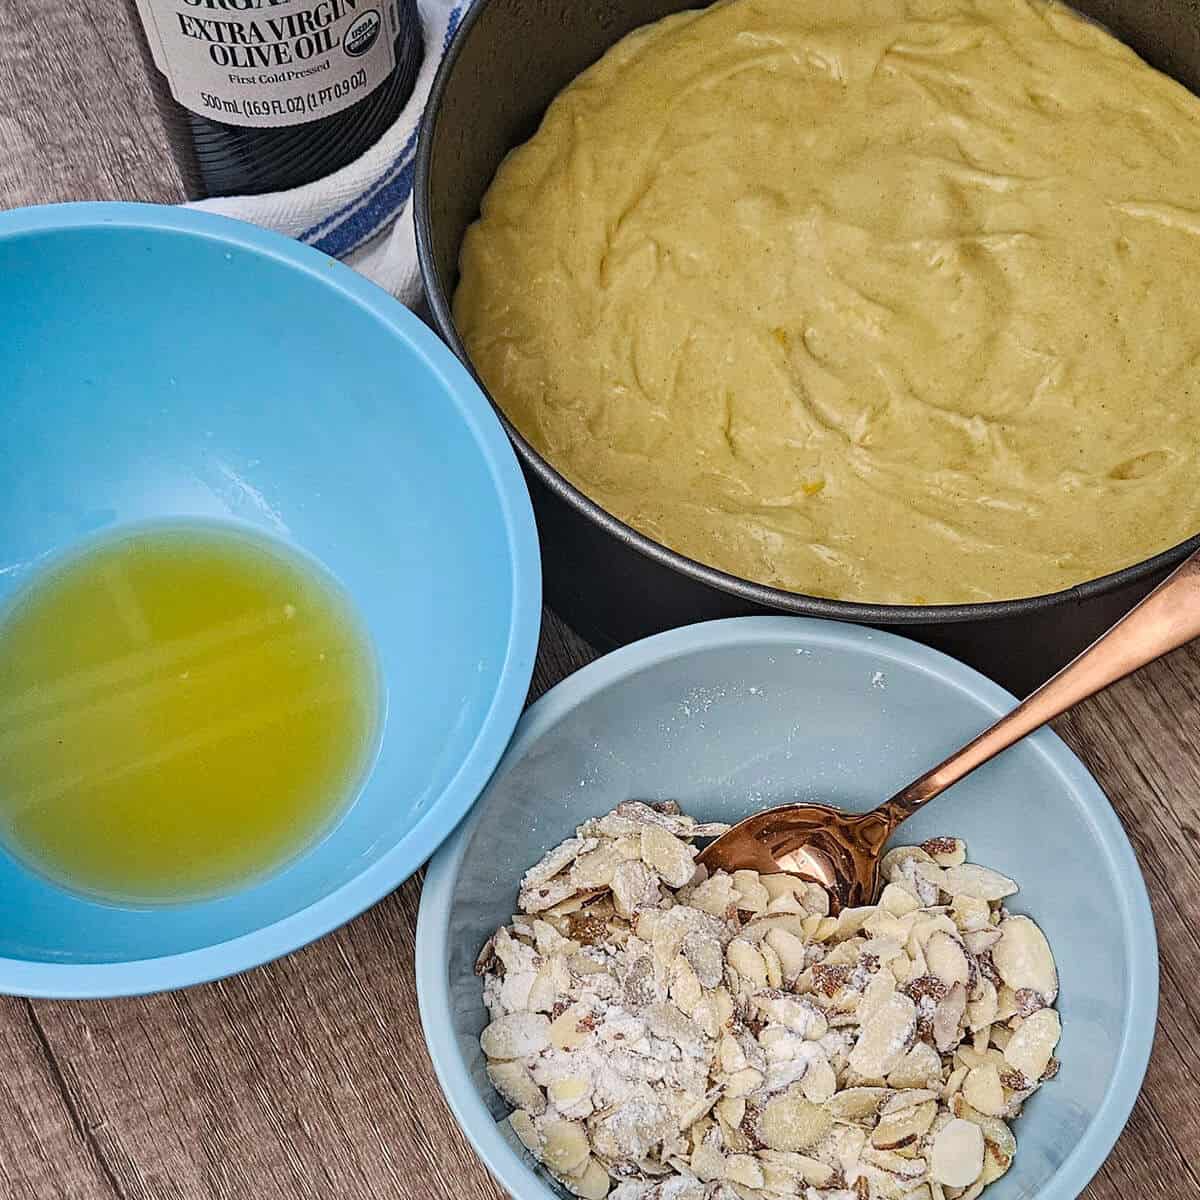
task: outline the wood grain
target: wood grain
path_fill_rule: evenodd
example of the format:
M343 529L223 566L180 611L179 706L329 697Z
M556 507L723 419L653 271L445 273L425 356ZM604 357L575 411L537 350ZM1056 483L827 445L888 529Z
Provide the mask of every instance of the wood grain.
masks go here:
M288 959L223 982L167 996L102 1003L47 1003L0 998L0 1196L7 1200L264 1200L276 1197L496 1200L502 1194L474 1159L440 1097L419 1029L412 962L419 880L413 880L357 921ZM1200 651L1188 647L1060 721L1059 731L1094 772L1130 831L1149 884L1161 938L1163 1003L1157 1043L1145 1089L1117 1150L1086 1193L1090 1200L1200 1196L1195 1154L1200 1142L1200 800ZM123 8L116 0L0 0L0 207L82 198L176 200L183 194L159 129ZM548 613L531 698L593 657L591 649Z

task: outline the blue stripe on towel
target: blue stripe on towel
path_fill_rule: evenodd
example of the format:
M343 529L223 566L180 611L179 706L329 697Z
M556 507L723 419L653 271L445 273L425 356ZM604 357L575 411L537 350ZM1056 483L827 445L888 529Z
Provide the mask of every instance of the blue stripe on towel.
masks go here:
M407 203L412 191L413 156L419 131L419 121L402 149L377 180L361 194L302 233L299 239L335 257L342 257L369 239ZM444 56L459 25L465 4L452 9L448 17L440 57Z
M413 156L387 186L377 193L371 203L358 211L336 228L314 243L316 248L334 257L343 257L376 234L384 224L406 204L411 194L415 169L415 156Z

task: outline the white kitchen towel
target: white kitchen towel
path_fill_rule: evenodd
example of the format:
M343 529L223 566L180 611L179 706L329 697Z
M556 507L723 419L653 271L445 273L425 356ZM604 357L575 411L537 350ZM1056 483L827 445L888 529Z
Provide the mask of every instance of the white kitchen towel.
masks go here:
M418 0L424 35L424 59L411 99L399 118L379 142L362 157L324 179L292 190L255 196L213 198L194 202L192 207L240 219L284 233L341 259L410 306L420 298L420 278L417 264L411 199L419 123L435 74L470 0Z

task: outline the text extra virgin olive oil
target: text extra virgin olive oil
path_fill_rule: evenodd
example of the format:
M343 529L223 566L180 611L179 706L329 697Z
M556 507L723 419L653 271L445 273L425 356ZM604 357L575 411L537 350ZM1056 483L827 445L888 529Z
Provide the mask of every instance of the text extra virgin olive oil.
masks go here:
M32 871L70 890L113 903L148 905L212 898L257 881L313 844L339 819L356 793L374 749L379 725L379 679L374 652L345 595L323 570L276 542L221 524L165 524L123 530L43 570L0 614L0 844Z
M190 197L264 193L300 186L338 170L368 150L394 122L411 95L424 52L416 0L128 0L162 118Z

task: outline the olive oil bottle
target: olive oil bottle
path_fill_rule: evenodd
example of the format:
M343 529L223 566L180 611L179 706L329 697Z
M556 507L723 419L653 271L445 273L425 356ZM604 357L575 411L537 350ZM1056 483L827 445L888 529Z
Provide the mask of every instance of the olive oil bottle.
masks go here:
M330 174L361 155L382 136L410 98L424 52L416 0L128 0L165 128L190 197L262 193L293 188Z

